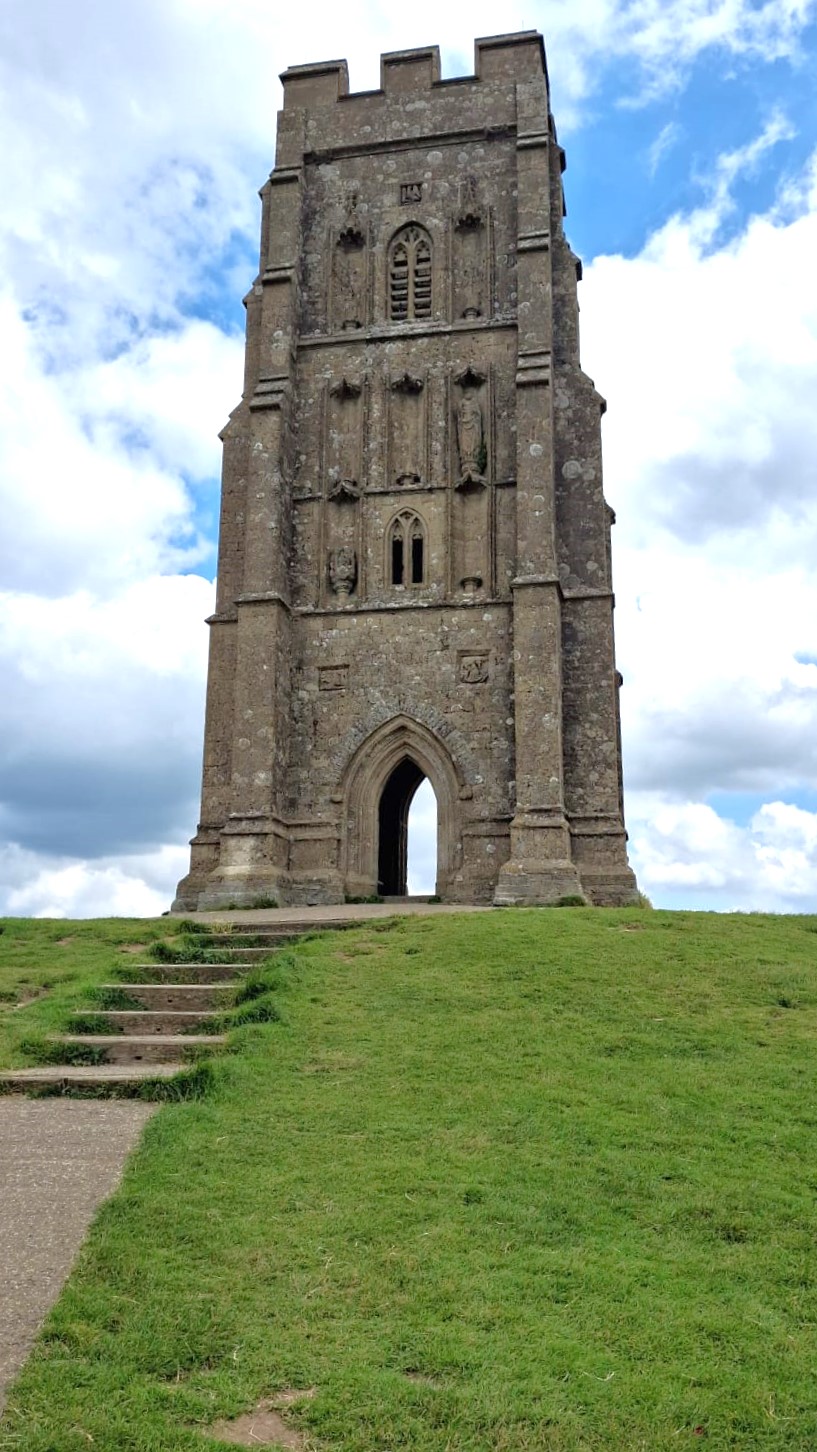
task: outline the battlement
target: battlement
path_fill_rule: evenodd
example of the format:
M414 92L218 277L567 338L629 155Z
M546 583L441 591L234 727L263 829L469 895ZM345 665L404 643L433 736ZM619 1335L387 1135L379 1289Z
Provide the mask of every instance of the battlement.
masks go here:
M299 108L311 110L365 97L400 98L445 87L498 82L530 81L543 76L547 85L547 69L543 39L539 32L531 30L476 39L475 44L474 75L441 79L440 53L437 45L381 54L379 91L349 92L348 63L343 59L289 67L281 76L284 93L284 110Z

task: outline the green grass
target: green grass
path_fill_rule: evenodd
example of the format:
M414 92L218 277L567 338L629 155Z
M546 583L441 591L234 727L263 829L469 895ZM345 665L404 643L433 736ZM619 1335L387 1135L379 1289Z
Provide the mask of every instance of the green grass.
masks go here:
M245 1004L275 1001L281 1021L246 1025L234 1036L243 1051L212 1061L205 1098L164 1107L151 1122L119 1192L102 1210L75 1270L10 1398L0 1448L23 1452L201 1452L216 1445L199 1430L288 1386L318 1389L292 1417L320 1447L337 1452L601 1452L655 1452L701 1445L745 1451L817 1447L817 1210L817 1107L815 1075L817 919L568 910L402 920L384 933L374 923L285 950L266 985L261 971ZM8 932L52 934L38 969L61 955L54 939L78 932L111 962L131 925L23 925ZM29 1031L40 1004L17 1012ZM167 926L139 924L141 940Z
M133 966L149 958L154 944L177 931L175 922L125 919L69 922L50 920L0 919L0 1069L32 1061L22 1048L25 1041L66 1030L70 1010L118 1007L117 1001L104 1002L94 995L94 985L140 976Z

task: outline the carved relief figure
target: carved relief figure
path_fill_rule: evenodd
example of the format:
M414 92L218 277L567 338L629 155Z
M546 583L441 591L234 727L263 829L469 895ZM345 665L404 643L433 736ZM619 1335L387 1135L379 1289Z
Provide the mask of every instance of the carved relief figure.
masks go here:
M487 682L489 678L489 660L487 655L481 654L474 654L461 657L460 664L460 678L463 683L470 684L478 684Z
M467 392L462 399L457 410L457 435L460 464L460 478L463 483L484 482L485 452L482 410L478 400L474 394Z
M459 194L459 212L456 223L457 230L476 230L482 226L482 217L476 180L475 176L468 176L460 183Z
M329 554L329 571L330 583L334 592L341 596L350 596L354 589L357 575L357 560L355 550L348 546L342 546Z

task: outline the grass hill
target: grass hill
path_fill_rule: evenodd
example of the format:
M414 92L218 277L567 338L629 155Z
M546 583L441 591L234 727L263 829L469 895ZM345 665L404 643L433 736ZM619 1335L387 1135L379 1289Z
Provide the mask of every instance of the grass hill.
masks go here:
M198 1452L218 1446L203 1430L284 1391L289 1425L317 1447L338 1452L614 1452L662 1452L707 1444L714 1449L807 1449L817 1446L817 1378L815 1374L817 1191L817 919L568 909L406 919L308 939L278 953L258 983L274 1001L280 1021L241 1027L215 1065L209 1094L158 1111L116 1197L106 1207L15 1391L0 1431L0 1448L20 1452ZM84 984L103 981L136 938L143 945L170 931L167 923L7 923L0 939L0 1054L21 1063L21 1041L56 1025ZM45 985L50 991L19 1010L10 1006Z

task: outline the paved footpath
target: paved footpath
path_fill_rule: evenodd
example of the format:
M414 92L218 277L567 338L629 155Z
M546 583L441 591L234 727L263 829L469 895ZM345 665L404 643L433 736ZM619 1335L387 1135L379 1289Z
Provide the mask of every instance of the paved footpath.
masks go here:
M26 1358L43 1319L58 1296L99 1204L117 1187L127 1157L156 1106L141 1103L49 1099L36 1101L0 1096L0 1413L4 1403L4 1394Z

